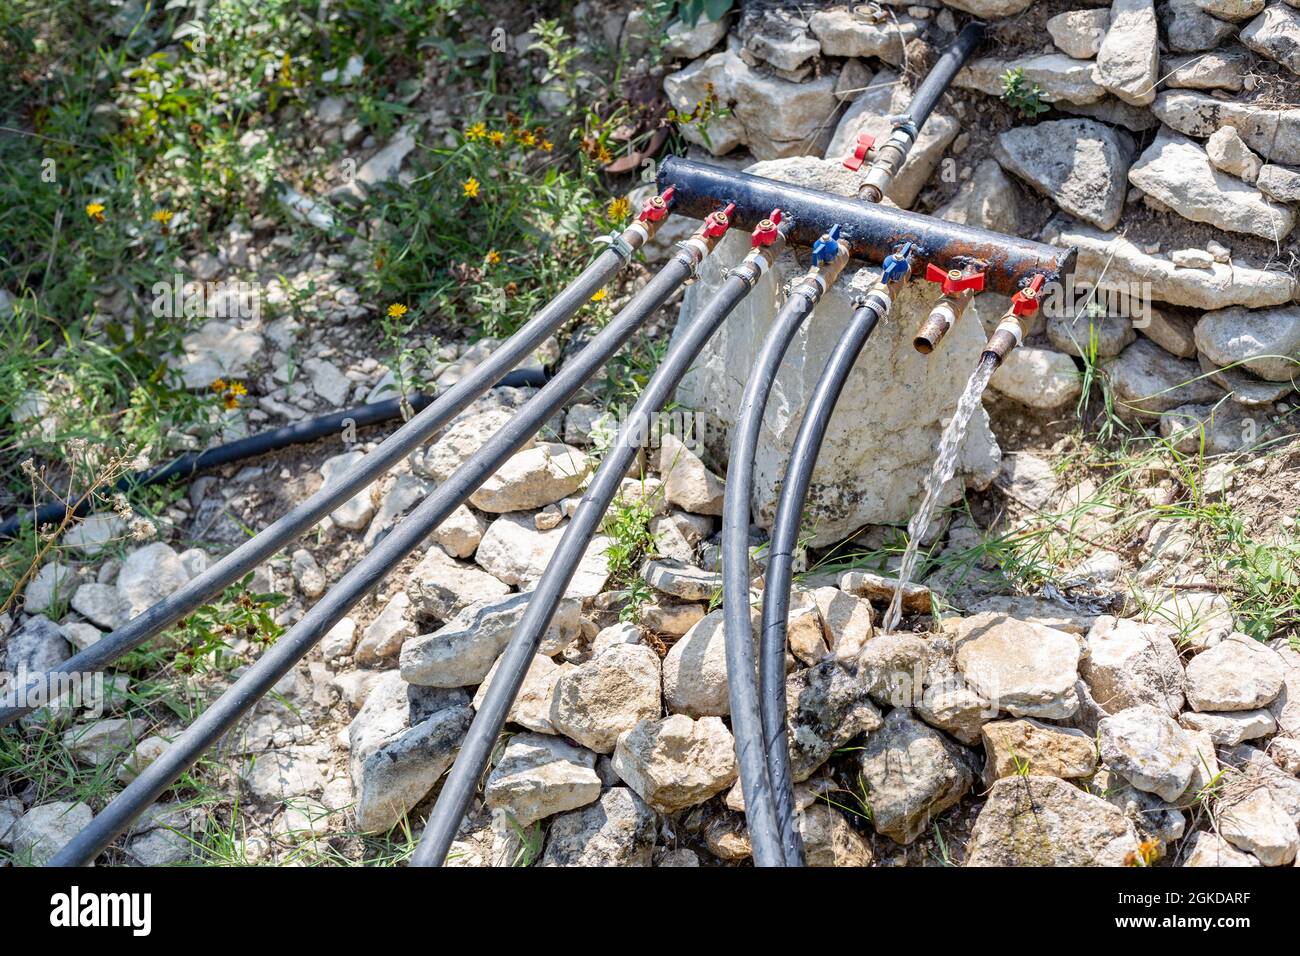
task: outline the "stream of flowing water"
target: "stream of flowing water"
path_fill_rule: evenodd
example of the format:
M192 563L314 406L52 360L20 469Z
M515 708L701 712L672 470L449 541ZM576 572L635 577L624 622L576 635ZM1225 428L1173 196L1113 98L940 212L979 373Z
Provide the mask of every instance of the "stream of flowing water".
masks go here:
M940 492L954 475L961 444L971 418L996 367L996 363L991 355L983 358L969 379L955 410L941 437L937 457L926 480L923 499L908 524L908 541L898 573L898 584L883 621L884 633L891 633L897 626L901 617L904 590L915 570L921 544L937 509Z

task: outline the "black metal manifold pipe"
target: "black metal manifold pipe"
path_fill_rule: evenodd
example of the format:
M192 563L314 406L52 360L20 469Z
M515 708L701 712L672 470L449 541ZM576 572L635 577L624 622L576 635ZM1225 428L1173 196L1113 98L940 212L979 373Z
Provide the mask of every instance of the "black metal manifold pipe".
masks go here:
M725 203L735 203L732 221L739 227L751 227L778 206L795 220L789 243L808 247L833 224L839 223L855 258L879 265L901 242L913 241L917 260L937 262L947 268L979 265L986 274L986 289L1005 295L1015 294L1026 274L1044 273L1049 283L1071 272L1078 252L941 220L913 212L847 198L676 157L669 157L659 166L659 181L676 185L674 212L700 219Z
M716 331L762 275L759 267L742 265L727 280L694 321L670 347L621 428L615 445L607 451L539 582L501 660L496 673L442 789L411 862L415 866L440 866L444 861L503 726L544 635L588 545L617 494L631 464L651 432L652 417L665 405L679 382Z
M186 481L201 473L229 464L253 458L289 447L340 435L346 427L365 428L402 418L407 407L416 415L435 401L434 396L417 392L404 399L396 398L373 402L295 423L180 456L168 463L124 476L112 485L111 492L129 492L137 488L173 481ZM92 501L88 498L82 501L51 501L0 523L0 539L16 536L23 526L34 523L38 526L60 522L70 511L78 518L92 510ZM496 383L497 387L541 387L548 379L540 369L518 369L507 374Z
M520 411L414 509L246 671L155 760L49 862L51 866L85 866L251 709L346 613L372 589L551 418L553 414L587 382L653 313L657 312L693 273L698 259L689 250L682 250L571 360Z
M628 261L632 251L643 243L645 234L654 235L655 223L637 224L621 234L627 250L606 249L568 286L474 370L390 436L335 484L325 486L179 589L60 665L59 674L87 674L99 671L176 622L265 561L287 543L301 536L329 513L383 475L512 370L569 318ZM8 725L43 702L51 699L51 674L37 674L17 700L25 703L0 707L0 728Z
M793 556L796 549L804 505L818 453L828 425L844 385L871 333L888 313L892 302L887 290L873 289L854 313L824 366L808 404L785 470L772 531L764 586L759 661L759 688L770 779L778 816L778 826L793 826L793 786L786 733L786 704L785 687L786 639Z

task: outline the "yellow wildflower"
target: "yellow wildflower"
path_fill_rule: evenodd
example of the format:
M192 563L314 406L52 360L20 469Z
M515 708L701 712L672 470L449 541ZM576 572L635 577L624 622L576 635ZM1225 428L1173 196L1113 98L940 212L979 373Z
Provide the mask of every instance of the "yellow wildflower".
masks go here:
M157 210L152 215L152 220L163 224L169 224L175 214L169 210Z
M227 390L228 394L236 396L243 396L247 395L247 387L242 383L237 381L229 383Z
M505 142L505 134L500 131L492 131L487 138L494 145L500 147Z
M387 309L387 314L389 318L395 319L399 319L405 315L408 311L408 307L401 303L391 303Z
M536 143L536 137L532 131L525 131L517 135L517 139L524 147L533 147Z
M462 185L462 190L465 197L470 198L477 198L479 194L480 184L476 178L470 176Z
M239 397L232 393L227 392L224 397L224 406L226 410L233 410L238 408L239 404Z
M621 220L627 217L631 210L631 202L625 197L614 198L609 204L607 210L608 218L615 221Z
M227 384L224 379L218 378L211 383L210 388L214 391L219 392L223 392L227 389Z
M540 143L540 149L546 152L552 151L553 147L553 143L546 139L542 139Z
M595 159L603 165L607 165L613 161L613 156L606 146L602 145L599 146Z
M103 204L96 202L92 202L85 207L85 211L88 217L97 222L101 223L105 221L104 213L105 209Z
M467 128L464 135L466 140L477 140L486 138L488 134L484 122L477 122Z
M595 292L591 297L590 301L595 302L600 302L606 297L607 291L602 288Z
M501 255L494 249L490 249L485 256L485 264L490 265L495 265L500 263L501 259Z

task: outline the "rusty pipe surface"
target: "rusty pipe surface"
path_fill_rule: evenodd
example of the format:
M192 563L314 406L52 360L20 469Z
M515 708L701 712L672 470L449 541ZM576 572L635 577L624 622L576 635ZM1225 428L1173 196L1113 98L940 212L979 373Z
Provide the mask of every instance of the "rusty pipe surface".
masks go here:
M775 207L781 208L793 221L789 243L808 247L835 223L841 224L854 258L878 265L902 242L914 242L918 260L937 260L953 268L969 268L986 272L985 289L1012 296L1030 274L1043 274L1048 283L1072 274L1078 252L941 220L921 214L842 197L678 157L670 157L660 164L657 178L662 187L676 185L674 213L699 219L731 202L735 204L731 217L737 227L752 229Z
M975 294L973 290L966 290L955 295L943 295L930 312L927 318L918 329L913 343L916 350L923 354L930 354L961 317Z

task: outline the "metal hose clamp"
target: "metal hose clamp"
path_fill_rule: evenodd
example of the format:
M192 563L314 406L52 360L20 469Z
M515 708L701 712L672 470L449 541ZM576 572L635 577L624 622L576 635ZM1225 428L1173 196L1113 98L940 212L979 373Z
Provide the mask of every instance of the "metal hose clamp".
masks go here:
M623 237L621 233L613 231L607 235L601 235L594 238L592 243L606 243L625 263L629 262L635 250Z

